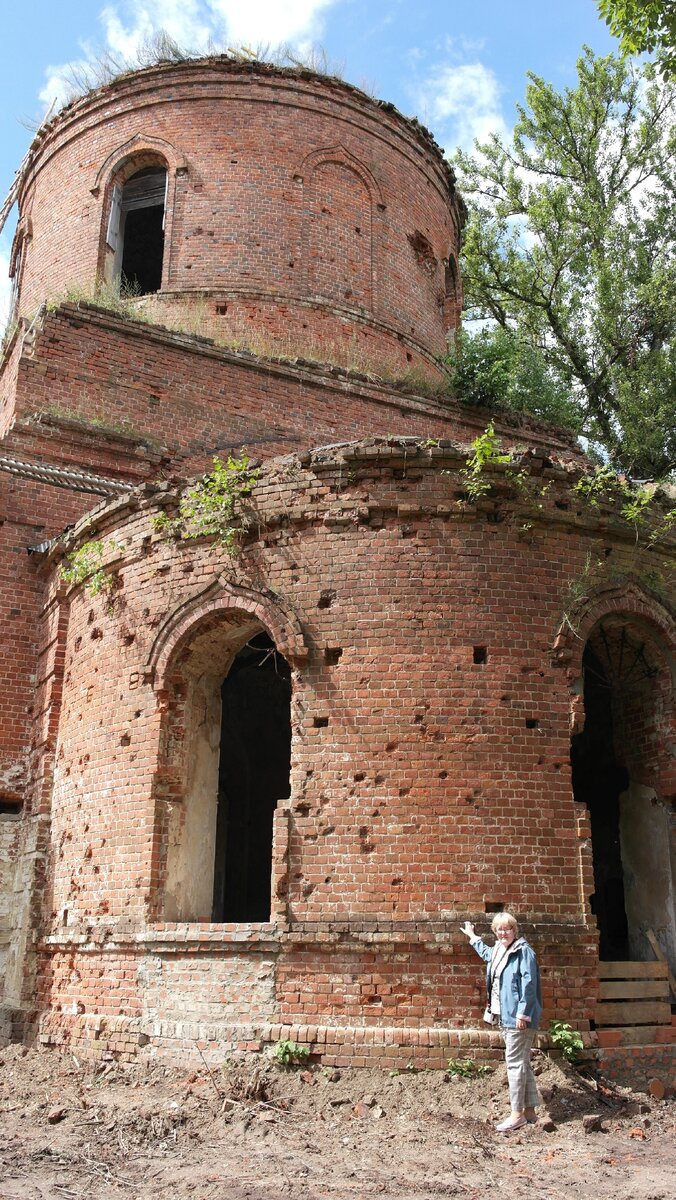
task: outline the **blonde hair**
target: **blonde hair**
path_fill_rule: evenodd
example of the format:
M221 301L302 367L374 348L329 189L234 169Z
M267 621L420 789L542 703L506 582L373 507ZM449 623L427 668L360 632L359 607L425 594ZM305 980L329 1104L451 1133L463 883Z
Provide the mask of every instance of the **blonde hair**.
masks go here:
M506 911L502 911L495 914L491 923L491 928L494 933L496 932L498 925L506 925L514 930L515 933L518 933L518 923L512 914Z

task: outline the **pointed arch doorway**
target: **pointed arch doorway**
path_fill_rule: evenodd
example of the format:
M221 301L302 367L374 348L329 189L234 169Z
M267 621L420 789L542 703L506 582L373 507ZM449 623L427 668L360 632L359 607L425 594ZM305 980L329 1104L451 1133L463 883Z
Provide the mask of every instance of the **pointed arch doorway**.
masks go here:
M583 655L584 729L572 737L571 753L574 798L588 808L591 822L594 890L588 899L599 930L599 956L602 962L653 962L655 957L648 933L655 935L673 968L676 949L675 872L671 842L673 826L674 724L674 672L670 654L656 630L639 618L618 612L601 617L590 631Z

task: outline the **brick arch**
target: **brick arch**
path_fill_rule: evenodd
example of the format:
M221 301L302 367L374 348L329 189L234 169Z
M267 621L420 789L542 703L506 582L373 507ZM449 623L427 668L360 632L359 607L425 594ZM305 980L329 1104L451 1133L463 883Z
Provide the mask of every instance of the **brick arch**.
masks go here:
M205 623L226 614L247 616L259 622L271 635L278 651L291 661L303 660L308 652L300 622L287 602L279 596L261 593L221 577L202 592L174 610L159 629L146 664L145 672L157 693L165 690L167 675L176 657Z
M308 154L303 160L297 175L304 180L310 177L317 167L325 163L334 163L342 165L360 177L370 196L373 203L385 208L382 190L377 180L368 167L353 155L340 143L329 147L318 149Z
M92 195L98 196L102 188L128 164L133 164L134 169L138 169L139 163L143 165L145 159L156 161L159 157L166 163L170 176L182 172L187 172L188 168L186 159L182 152L166 140L142 134L136 134L111 152L100 166L90 189Z
M553 643L553 665L567 666L570 681L578 680L582 673L582 660L586 643L591 632L602 618L614 613L632 617L637 623L649 626L671 659L676 658L676 621L673 612L644 586L639 579L630 577L621 583L614 585L600 585L590 590L588 595L572 607L561 622Z

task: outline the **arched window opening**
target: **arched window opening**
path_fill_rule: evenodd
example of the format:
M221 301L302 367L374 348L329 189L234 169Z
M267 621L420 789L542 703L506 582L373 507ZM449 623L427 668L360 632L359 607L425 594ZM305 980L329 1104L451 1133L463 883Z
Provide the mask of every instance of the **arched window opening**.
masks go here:
M164 234L167 184L168 176L166 169L154 165L142 168L130 176L123 185L114 184L106 241L114 255L113 277L120 282L121 290L140 295L158 291L161 287L164 247Z
M291 683L289 666L267 634L261 633L251 639L236 656L221 689L222 715L212 920L229 922L264 921L270 920L273 834L273 814L279 801L289 797L291 737L290 712Z
M158 915L169 921L253 922L271 920L274 811L290 794L291 716L291 669L261 625L233 611L203 622L188 644L182 647L168 681L163 763L158 778L160 805L158 811L159 859L162 863Z
M583 731L572 738L571 759L575 800L586 804L590 817L595 892L588 898L599 929L599 954L601 961L651 961L654 957L648 934L655 935L669 953L676 949L676 928L673 903L674 883L669 854L669 808L662 790L669 771L667 737L673 706L673 684L666 656L643 626L619 615L604 617L593 629L586 646L583 661L585 722Z
M599 929L599 956L603 961L629 959L628 925L626 911L623 864L620 841L620 795L628 787L629 777L626 767L617 762L610 682L601 662L587 645L583 661L584 674L585 729L572 739L571 756L575 799L586 804L589 810L592 834L592 849L595 890L589 901Z

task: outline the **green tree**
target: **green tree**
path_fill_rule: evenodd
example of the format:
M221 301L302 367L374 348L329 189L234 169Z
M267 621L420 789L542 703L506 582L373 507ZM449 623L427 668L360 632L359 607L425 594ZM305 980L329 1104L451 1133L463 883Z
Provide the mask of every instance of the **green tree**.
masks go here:
M580 431L609 456L614 466L642 477L663 477L676 467L676 177L675 86L656 80L653 71L610 56L597 59L587 47L578 62L578 85L561 93L531 72L524 107L518 106L518 118L509 145L494 136L471 156L459 151L453 160L470 210L463 251L463 275L470 319L490 319L541 354L551 375L564 385L578 406Z
M676 0L598 0L598 7L612 34L620 39L620 46L623 54L657 53L662 74L673 78L676 73Z
M558 372L552 370L541 352L513 330L494 325L473 332L461 330L449 360L452 387L463 404L531 413L549 422L567 427L575 432L582 432L581 414L568 385Z

